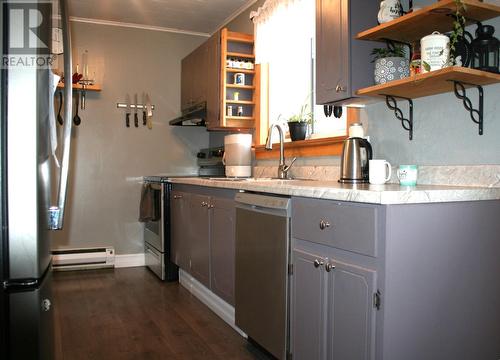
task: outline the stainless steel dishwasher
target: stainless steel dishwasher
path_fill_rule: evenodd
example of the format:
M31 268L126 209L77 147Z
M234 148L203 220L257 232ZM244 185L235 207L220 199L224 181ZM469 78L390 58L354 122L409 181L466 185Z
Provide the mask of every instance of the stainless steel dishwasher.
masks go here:
M278 359L285 359L289 349L289 280L288 269L290 253L290 198L249 193L239 193L235 195L236 207L235 311L235 324L248 335L250 339L254 341L265 349Z

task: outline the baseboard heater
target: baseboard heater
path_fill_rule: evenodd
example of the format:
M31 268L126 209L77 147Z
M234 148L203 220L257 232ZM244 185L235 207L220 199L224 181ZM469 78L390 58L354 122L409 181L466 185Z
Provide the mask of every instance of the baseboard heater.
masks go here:
M113 247L103 247L99 248L81 248L58 250L52 250L52 261L53 269L61 271L68 270L98 269L103 268L114 268L115 258L115 252Z

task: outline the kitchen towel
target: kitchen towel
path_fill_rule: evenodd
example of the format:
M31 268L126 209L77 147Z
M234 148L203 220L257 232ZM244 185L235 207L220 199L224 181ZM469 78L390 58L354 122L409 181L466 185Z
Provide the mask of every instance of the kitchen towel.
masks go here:
M141 192L140 208L139 221L142 222L157 221L159 218L160 209L156 209L155 205L157 202L155 198L155 192L152 187L150 183L144 183Z

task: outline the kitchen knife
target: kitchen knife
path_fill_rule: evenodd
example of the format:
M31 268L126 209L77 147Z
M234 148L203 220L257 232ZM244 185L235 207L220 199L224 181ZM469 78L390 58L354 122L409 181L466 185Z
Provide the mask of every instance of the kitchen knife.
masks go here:
M146 94L146 103L145 101L146 106L147 124L148 129L152 129L152 114L153 116L151 101L149 95L150 94Z
M138 116L137 112L138 102L138 96L136 92L134 95L134 101L135 105L134 110L134 125L137 129L138 125L139 127L138 122Z
M126 94L126 127L130 127L130 117L131 109L130 98L129 94Z
M143 126L146 126L147 122L147 118L146 103L146 95L143 91L142 96L142 104L143 108L142 109L142 113L143 117L142 118L143 122Z

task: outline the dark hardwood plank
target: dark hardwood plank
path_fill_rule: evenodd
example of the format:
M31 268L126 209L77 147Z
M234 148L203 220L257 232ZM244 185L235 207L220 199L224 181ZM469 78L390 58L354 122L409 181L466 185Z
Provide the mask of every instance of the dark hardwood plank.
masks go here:
M260 350L250 344L203 304L177 283L163 283L145 268L129 268L125 269L67 272L56 272L54 278L56 360L145 359L269 359Z

